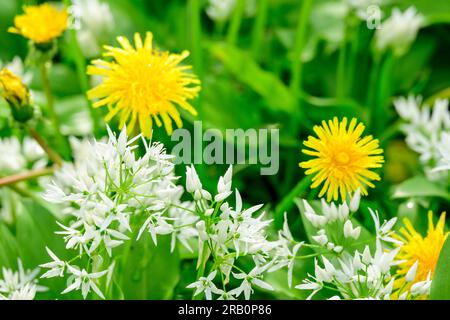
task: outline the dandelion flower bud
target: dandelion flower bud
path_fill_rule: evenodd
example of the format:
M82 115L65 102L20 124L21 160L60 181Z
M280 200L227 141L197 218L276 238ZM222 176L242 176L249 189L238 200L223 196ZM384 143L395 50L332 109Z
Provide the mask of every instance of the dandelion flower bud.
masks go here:
M30 96L28 88L22 83L21 79L10 71L5 68L0 71L0 86L3 90L2 96L7 102L11 109L11 112L15 120L19 122L25 122L29 120L33 117L34 110L30 103Z

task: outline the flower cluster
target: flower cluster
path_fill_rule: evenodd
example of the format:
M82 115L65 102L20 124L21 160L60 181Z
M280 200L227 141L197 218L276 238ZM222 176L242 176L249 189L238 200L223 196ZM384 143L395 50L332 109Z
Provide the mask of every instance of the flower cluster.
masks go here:
M0 150L3 150L0 154L0 175L3 175L17 173L28 168L36 169L45 167L48 161L44 151L37 142L33 138L25 137L21 143L16 137L6 138L0 139Z
M359 207L359 190L349 203L344 202L338 206L334 203L328 204L322 200L322 214L317 214L310 204L304 201L304 216L318 231L312 238L320 247L320 258L315 259L315 264L314 274L295 287L302 290L312 290L309 299L321 290L326 288L339 293L331 298L360 299L389 299L394 291L394 279L392 275L395 267L399 262L396 258L400 248L393 249L391 245L401 243L393 237L392 228L396 221L396 217L381 223L377 212L370 210L376 231L376 239L363 237L361 226L354 226L352 220L352 214L357 212ZM368 243L362 248L359 244Z
M394 8L390 17L384 21L375 34L375 42L376 48L380 51L384 51L388 49L391 49L395 55L400 56L406 53L416 37L418 32L424 21L424 17L419 13L417 11L415 7L410 7L402 13L398 8Z
M19 258L18 260L18 271L14 271L7 268L3 268L3 277L0 281L0 300L33 300L37 292L47 291L47 288L38 285L36 278L39 272L39 269L31 270L24 270L22 262Z
M398 98L394 101L394 105L398 113L404 122L401 127L403 132L406 136L406 142L410 148L420 155L420 161L424 168L427 177L432 180L443 180L447 176L441 171L450 170L450 157L449 153L450 147L450 113L448 109L448 100L443 100L437 99L434 103L433 109L426 105L422 105L421 97L410 96L406 98L402 97Z
M120 246L126 241L130 241L130 234L139 229L139 236L145 231L150 232L155 243L157 235L174 234L177 228L171 222L180 213L176 208L181 207L180 198L183 189L175 184L174 165L171 161L173 157L166 154L162 144L156 143L149 145L144 141L145 153L143 157L136 159L134 151L138 146L136 143L141 136L128 140L125 127L117 138L109 129L109 141L72 141L75 157L74 163L66 163L55 175L54 181L48 185L44 197L47 201L60 204L64 207L63 212L69 218L67 224L58 223L62 229L58 233L64 236L67 249L77 250L79 254L70 262L62 261L49 251L54 261L42 266L51 270L44 277L63 276L66 272L74 279L65 292L81 288L85 298L91 287L100 297L104 297L96 284L99 278L113 271L115 261L112 253L113 249ZM88 268L79 268L71 262L89 256ZM182 240L187 237L187 232L176 232L176 237ZM104 263L95 263L99 256Z
M77 29L77 38L84 55L89 58L94 57L99 55L101 51L100 43L105 37L112 30L114 23L113 15L109 6L106 2L102 2L98 0L74 0L71 8L71 15L73 20L73 28Z
M205 274L208 260L212 261L206 277L202 276L195 282L189 285L188 288L195 288L194 296L204 292L207 299L211 299L214 293L220 299L235 299L243 294L245 299L249 299L255 286L265 290L274 290L271 286L262 279L265 272L273 266L274 262L271 253L279 244L267 240L267 229L272 220L264 220L264 213L254 216L261 209L262 204L245 209L243 205L239 190L235 190L235 203L234 208L227 200L232 194L232 167L228 169L224 176L220 177L217 187L217 194L213 196L207 191L203 189L201 182L193 166L187 168L186 189L194 199L196 215L200 218L196 225L198 233L198 261L197 266L200 270L200 275ZM243 270L240 266L239 262L249 257L253 262L253 270ZM229 286L231 276L241 284L230 290ZM214 282L217 277L221 284L219 289Z

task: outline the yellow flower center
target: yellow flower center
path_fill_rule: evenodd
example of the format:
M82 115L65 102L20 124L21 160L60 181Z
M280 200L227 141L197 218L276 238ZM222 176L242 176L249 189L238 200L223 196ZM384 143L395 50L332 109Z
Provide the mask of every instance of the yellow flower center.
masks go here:
M350 159L349 153L342 151L338 153L336 157L336 162L337 160L338 165L345 165L349 163Z

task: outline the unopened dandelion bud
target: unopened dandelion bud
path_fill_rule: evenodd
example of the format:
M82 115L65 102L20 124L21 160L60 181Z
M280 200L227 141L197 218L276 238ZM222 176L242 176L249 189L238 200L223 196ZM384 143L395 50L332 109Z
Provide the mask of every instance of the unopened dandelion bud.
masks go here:
M33 118L34 113L34 109L31 104L29 90L23 83L19 77L14 74L8 69L4 68L4 69L0 71L0 87L3 91L2 95L3 97L10 107L13 118L17 121L23 123Z

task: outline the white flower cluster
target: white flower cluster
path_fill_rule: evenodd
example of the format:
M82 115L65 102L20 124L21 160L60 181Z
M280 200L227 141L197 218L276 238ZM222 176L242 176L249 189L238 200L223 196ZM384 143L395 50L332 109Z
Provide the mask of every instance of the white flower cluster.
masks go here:
M238 0L209 0L208 6L206 10L207 15L213 20L217 22L223 22L229 19L236 5ZM245 4L245 15L250 17L256 13L256 0L242 0L246 2Z
M375 225L376 233L376 245L374 249L367 244L361 253L353 248L364 241L355 242L361 237L361 227L352 225L351 215L359 210L360 194L359 189L348 204L344 202L338 206L334 203L329 204L322 200L322 214L317 214L310 204L304 201L304 215L312 225L319 230L312 238L319 246L318 256L315 260L315 272L295 288L303 290L313 290L308 299L312 298L315 294L324 288L330 289L340 293L332 299L342 298L351 299L384 299L390 297L394 289L394 279L391 275L392 268L399 263L395 258L398 252L399 248L392 250L388 244L402 244L392 236L392 229L396 221L396 217L381 223L377 212L370 210L371 215Z
M180 232L178 226L189 225L191 220L184 215L184 204L179 201L183 191L177 184L171 155L166 154L163 145L156 143L149 145L143 140L145 151L144 157L136 159L134 151L137 147L138 136L128 141L125 127L117 138L108 128L109 141L72 141L75 159L74 163L65 163L61 170L57 171L53 182L48 185L43 197L49 202L61 204L69 224L58 223L63 230L56 232L64 236L66 248L78 250L78 258L89 257L90 266L86 268L79 268L70 263L60 260L49 251L54 261L41 267L51 269L44 277L63 276L66 272L74 280L64 292L81 289L85 298L91 289L101 297L104 297L96 283L99 278L105 275L114 268L113 249L130 240L130 234L138 231L138 239L146 230L150 233L155 244L157 244L157 235L172 234L174 239L178 239L184 244L186 239L197 234L192 227ZM105 259L105 252L112 262L94 263L97 258Z
M71 9L72 16L74 20L75 27L77 30L77 38L83 53L88 59L99 55L101 51L101 44L106 34L110 33L114 26L114 20L109 6L107 3L96 0L74 0Z
M424 22L424 18L421 14L417 12L416 8L412 6L403 12L401 12L398 8L394 8L390 17L385 20L375 34L375 44L377 49L382 52L388 49L392 49L395 55L400 56L406 53L409 49L410 45L414 42L418 32Z
M422 101L421 97L408 96L408 98L400 97L393 102L399 116L406 122L400 127L406 136L406 142L411 149L420 154L420 161L428 178L432 180L442 180L446 178L446 173L441 171L450 170L450 112L448 108L449 101L437 99L432 109L426 105L422 105Z
M25 137L22 144L17 137L13 136L12 137L0 139L0 162L0 175L7 175L17 173L29 168L32 169L44 168L48 162L44 151L35 140L27 137Z
M306 218L318 231L312 238L316 243L327 250L338 254L342 252L346 243L350 240L356 240L359 238L361 231L361 227L358 226L354 227L350 215L358 211L360 199L360 190L358 189L349 203L345 202L337 206L335 203L328 204L323 198L321 204L321 208L322 214L317 214L311 205L305 200L302 202L305 209L304 214Z
M38 281L36 279L37 274L39 273L39 269L31 270L24 270L21 259L18 259L18 271L14 271L10 269L3 268L3 277L0 281L0 300L32 300L35 298L36 292L42 292L47 290L47 288L38 285Z
M208 191L204 190L194 167L187 167L186 190L194 197L196 215L200 218L196 225L198 233L198 243L199 251L197 267L205 271L206 262L210 259L214 262L206 277L201 277L195 282L189 285L188 288L195 288L194 296L204 292L207 299L213 299L212 294L218 295L218 299L235 299L242 295L248 300L253 292L254 286L267 290L274 290L271 286L262 280L263 274L274 265L270 253L278 246L278 242L271 242L267 240L266 230L272 220L264 220L264 212L257 217L252 216L261 209L262 205L253 206L247 209L243 208L242 200L239 191L235 191L235 204L234 208L226 201L232 193L231 189L232 179L232 167L229 168L224 176L220 178L217 187L217 194L213 197ZM254 268L247 272L239 268L238 259L251 258L254 263ZM241 283L238 287L230 290L227 287L230 281L230 274ZM213 282L214 278L219 278L222 285L219 290Z

